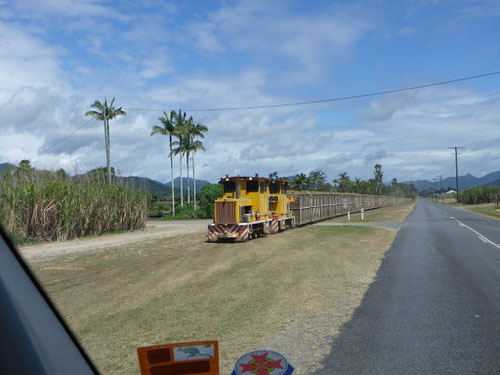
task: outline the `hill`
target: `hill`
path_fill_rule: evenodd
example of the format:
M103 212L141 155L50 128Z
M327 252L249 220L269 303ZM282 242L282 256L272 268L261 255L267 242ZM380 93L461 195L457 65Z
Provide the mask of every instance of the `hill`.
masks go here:
M0 163L0 174L4 172L5 171L10 168L15 167L15 165L10 163Z
M169 182L164 184L152 179L148 178L133 176L129 176L127 177L122 177L122 179L125 183L129 184L132 188L137 189L145 190L152 194L154 194L162 199L164 199L171 195L171 183ZM197 194L201 193L201 188L204 184L209 183L208 181L196 179L196 186ZM178 177L174 179L175 193L176 195L180 194L180 178ZM187 192L187 178L183 177L183 186L184 194L188 193ZM193 188L193 181L194 180L190 179L190 183L191 191Z
M463 189L475 187L480 186L489 185L500 186L500 171L496 171L488 174L480 178L475 177L469 173L464 176L459 176L459 189ZM434 183L430 181L426 180L418 180L414 181L406 181L402 183L409 184L413 184L417 189L420 192L431 189L434 185ZM455 189L456 183L455 177L448 177L443 179L441 184L443 188L451 187ZM436 185L439 190L440 184L438 181Z

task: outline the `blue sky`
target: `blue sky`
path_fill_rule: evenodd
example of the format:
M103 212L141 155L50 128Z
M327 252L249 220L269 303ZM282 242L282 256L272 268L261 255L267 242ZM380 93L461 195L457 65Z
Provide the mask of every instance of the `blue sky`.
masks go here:
M162 110L262 105L337 97L418 85L500 70L500 1L367 1L363 2L289 1L140 1L50 0L0 1L0 162L17 162L28 157L37 167L81 172L105 164L103 129L95 120L65 140L61 141L87 121L83 114L94 100L113 97L129 114L111 122L111 163L124 175L140 175L163 181L169 180L167 138L149 136ZM382 164L387 182L395 176L399 181L454 175L454 161L447 146L465 146L460 159L460 172L479 176L500 169L500 75L465 82L371 98L313 105L268 109L211 112L193 111L187 113L210 128L204 141L207 152L196 154L197 177L213 181L226 174L267 174L275 170L285 176L322 168L331 180L344 171L352 177L371 178L374 163ZM154 109L140 112L133 108ZM56 144L49 152L40 153Z

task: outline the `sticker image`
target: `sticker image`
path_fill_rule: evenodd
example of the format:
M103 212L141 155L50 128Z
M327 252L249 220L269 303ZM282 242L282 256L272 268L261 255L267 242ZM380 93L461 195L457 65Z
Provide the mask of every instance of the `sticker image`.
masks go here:
M174 347L174 361L180 361L200 359L214 358L214 345L200 345L202 346L178 347Z
M273 351L265 350L261 350L248 353L239 358L236 362L235 367L231 375L239 375L243 374L254 375L289 375L293 373L294 369L287 361L285 357L281 354Z

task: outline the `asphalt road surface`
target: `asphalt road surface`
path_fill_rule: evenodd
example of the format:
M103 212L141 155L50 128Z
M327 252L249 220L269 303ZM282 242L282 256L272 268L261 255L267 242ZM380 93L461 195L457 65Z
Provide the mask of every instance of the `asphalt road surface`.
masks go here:
M315 374L500 374L500 221L421 199L408 217L383 261L375 282L371 285L360 306L341 334L333 343L331 352L324 361L324 368Z

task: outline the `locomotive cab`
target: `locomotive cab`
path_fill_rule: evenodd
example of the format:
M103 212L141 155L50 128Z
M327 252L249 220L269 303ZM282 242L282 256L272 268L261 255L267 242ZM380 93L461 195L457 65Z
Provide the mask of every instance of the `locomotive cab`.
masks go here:
M254 177L222 177L219 183L223 185L223 197L215 201L215 209L214 222L209 225L208 236L209 241L225 240L244 241L250 238L270 233L274 233L281 229L285 229L294 223L286 193L286 186L287 182L285 179L275 180L259 177L257 173Z
M289 205L289 201L287 195L287 187L288 183L284 178L279 180L271 180L268 185L269 187L269 211L270 215L274 218L283 218L290 217L291 213Z

